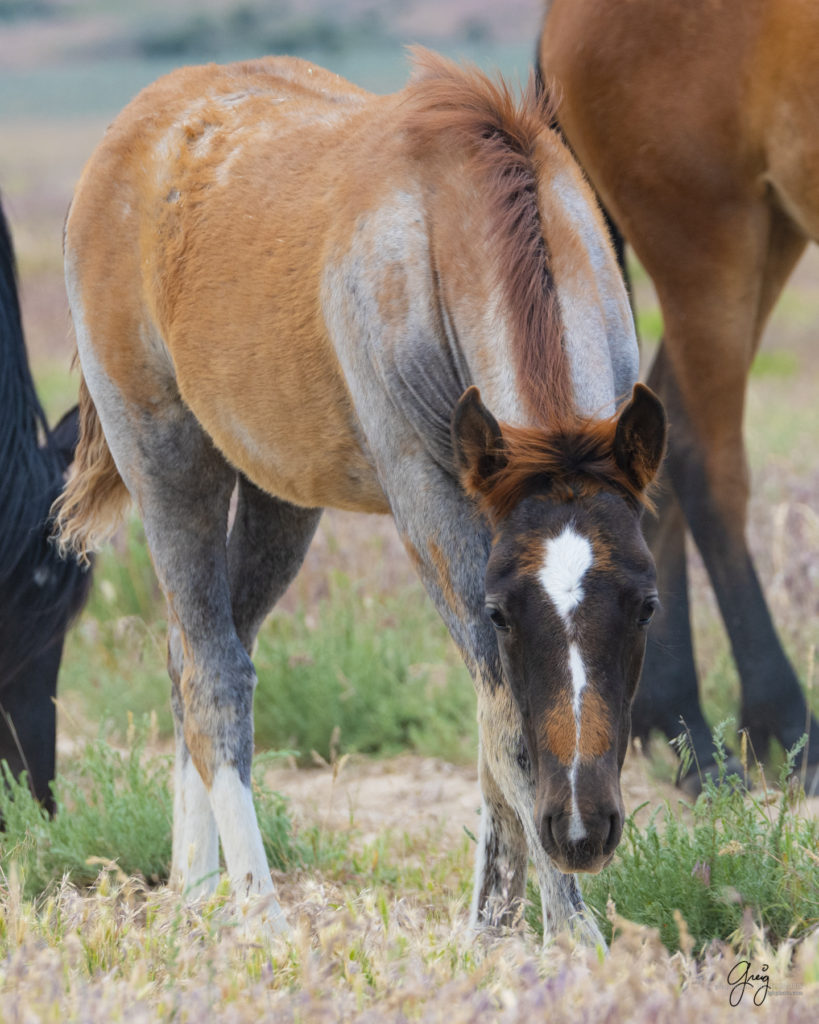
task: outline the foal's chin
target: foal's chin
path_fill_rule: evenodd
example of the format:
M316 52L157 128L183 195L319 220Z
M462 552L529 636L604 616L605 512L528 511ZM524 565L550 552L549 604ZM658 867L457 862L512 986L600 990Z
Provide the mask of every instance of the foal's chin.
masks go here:
M558 857L552 856L551 858L557 868L564 874L577 874L581 873L594 875L599 873L611 863L614 855L613 851L586 858L575 858L562 856Z

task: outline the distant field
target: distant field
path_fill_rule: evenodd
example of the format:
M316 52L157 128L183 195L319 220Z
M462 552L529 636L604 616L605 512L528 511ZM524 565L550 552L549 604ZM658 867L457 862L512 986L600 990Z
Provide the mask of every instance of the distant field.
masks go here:
M146 85L179 64L179 60L164 58L143 59L117 58L108 60L96 59L76 66L44 68L21 72L0 70L0 123L6 119L90 116L110 118ZM316 49L301 51L298 55L330 69L361 86L378 93L391 92L401 87L407 79L409 64L404 46L397 43L382 47L351 48L339 54ZM464 43L437 47L452 57L473 61L483 67L496 67L513 80L525 81L533 50L528 44L505 44L501 46ZM247 58L240 52L219 54L219 62ZM207 62L212 57L193 55L182 63Z

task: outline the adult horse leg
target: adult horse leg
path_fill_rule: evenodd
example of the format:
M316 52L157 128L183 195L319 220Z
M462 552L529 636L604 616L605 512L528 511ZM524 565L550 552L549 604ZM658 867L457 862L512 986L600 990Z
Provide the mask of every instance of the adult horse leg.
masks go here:
M767 316L805 242L778 211L760 205L741 212L735 221L714 219L712 235L698 238L703 253L720 254L720 266L697 262L695 253L664 264L675 277L656 278L665 320L666 340L653 376L665 403L672 425L666 469L710 576L726 627L742 683L742 720L760 757L773 735L788 747L805 731L806 708L799 684L778 640L745 539L748 486L742 430L746 378ZM705 767L714 759L709 746L703 747L700 727L692 735L697 760ZM661 562L672 562L672 586L681 579L679 539L669 555L661 552ZM681 708L686 720L700 726L701 712ZM815 750L819 732L815 722L811 723L811 744ZM659 649L655 646L649 656L649 668L656 665ZM690 695L690 676L676 685ZM690 260L694 270L687 282L684 268ZM683 617L678 609L671 621L679 626Z
M686 549L686 523L667 474L662 477L657 499L656 516L646 516L644 532L656 562L660 600L660 607L649 630L641 679L632 709L632 735L648 746L652 729L659 729L670 739L687 729L695 750L709 749L710 733L699 703L697 674L692 642ZM652 373L650 386L659 394L657 374ZM663 360L660 351L653 367Z
M661 607L654 619L648 635L643 671L632 711L632 734L648 746L651 731L658 728L670 739L684 733L695 756L694 763L677 783L693 797L701 790L701 777L708 774L715 778L718 772L711 745L711 731L705 719L699 699L697 674L691 626L685 519L668 474L662 475L655 516L647 517L644 532L655 559L660 589ZM668 362L665 347L662 343L649 373L650 386L658 393L668 393ZM742 774L742 765L736 757L730 755L724 768L730 774ZM699 760L705 751L705 762Z

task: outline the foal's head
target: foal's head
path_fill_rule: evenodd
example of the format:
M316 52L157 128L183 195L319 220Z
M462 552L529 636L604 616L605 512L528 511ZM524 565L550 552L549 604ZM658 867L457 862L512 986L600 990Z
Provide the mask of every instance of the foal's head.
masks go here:
M496 632L503 671L519 708L535 787L535 823L545 849L562 871L598 871L609 862L622 833L623 809L619 780L630 731L631 705L640 675L648 628L658 603L654 564L642 535L640 521L646 489L656 475L664 452L666 424L661 403L648 389L638 384L629 403L613 420L571 423L548 431L501 427L481 402L476 388L470 388L460 400L453 419L454 446L463 485L478 501L493 527L493 543L485 579L485 610Z

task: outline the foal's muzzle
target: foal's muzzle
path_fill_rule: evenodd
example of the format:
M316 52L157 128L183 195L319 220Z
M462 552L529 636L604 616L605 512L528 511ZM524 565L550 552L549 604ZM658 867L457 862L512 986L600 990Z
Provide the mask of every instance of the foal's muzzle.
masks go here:
M537 823L542 845L560 870L567 873L582 872L597 873L609 863L620 840L623 826L623 815L621 807L609 805L594 813L583 815L583 832L581 836L573 826L574 816L562 806L546 808Z
M580 872L597 873L609 863L621 838L624 820L624 809L620 790L618 766L613 756L597 759L565 772L555 770L541 776L545 783L539 792L535 807L535 823L544 849L561 871L568 873Z

